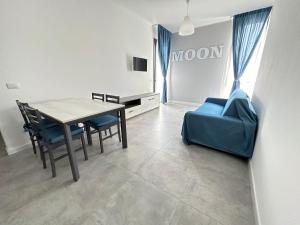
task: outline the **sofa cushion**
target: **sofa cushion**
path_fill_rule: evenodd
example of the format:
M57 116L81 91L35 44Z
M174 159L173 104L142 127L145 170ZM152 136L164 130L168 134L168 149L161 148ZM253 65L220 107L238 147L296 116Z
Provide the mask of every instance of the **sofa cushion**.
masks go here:
M231 94L229 99L228 99L224 108L223 107L222 116L224 116L225 115L228 109L232 103L235 99L247 99L248 97L246 93L242 90L240 89L235 90L232 94Z
M222 112L224 107L220 105L212 103L206 102L205 103L200 106L200 107L195 110L197 112L202 114L211 115L221 115Z

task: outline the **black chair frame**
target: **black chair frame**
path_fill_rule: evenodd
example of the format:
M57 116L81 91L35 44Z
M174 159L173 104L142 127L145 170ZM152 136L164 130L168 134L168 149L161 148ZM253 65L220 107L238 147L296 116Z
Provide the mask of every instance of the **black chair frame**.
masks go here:
M88 135L91 135L97 133L99 134L99 138L100 144L101 153L105 152L104 151L103 145L103 141L109 138L111 138L115 135L118 135L119 142L121 142L120 119L119 120L120 116L118 112L117 114L113 114L114 117L115 115L118 119L118 121L113 123L108 124L104 126L98 127L99 128L92 130L94 131L90 131ZM104 101L104 97L105 95L105 98L106 102L112 103L119 104L120 100L120 96L108 95L109 94L103 95L105 94L92 93L92 99L94 99L94 96L103 96L103 100L101 99L103 101ZM117 128L117 131L113 133L112 132L111 127L115 126L116 124ZM102 135L102 131L104 131L106 136L106 137L103 138ZM109 134L107 137L107 130L109 130ZM87 126L89 126L88 123Z
M17 105L20 111L23 118L24 122L23 128L25 132L28 132L32 145L33 151L36 156L37 151L36 150L36 144L34 143L38 142L38 138L31 128L32 128L28 118L26 114L26 112L24 108L25 107L27 106L28 108L28 104L26 103L21 102L18 100L16 100Z
M105 95L104 94L96 93L92 93L92 99L95 100L99 100L104 101L105 97Z
M47 130L44 125L42 119L41 113L36 109L34 109L28 106L25 106L24 108L26 112L28 118L30 122L35 129L39 130L39 134L38 141L40 149L41 156L43 163L43 167L46 168L46 164L45 155L48 152L49 157L52 171L52 176L56 178L56 172L55 161L56 161L65 157L68 156L68 153L59 156L55 158L54 155L54 150L59 147L65 144L65 139L60 142L54 144L49 142L49 138L47 132ZM86 149L85 141L83 133L76 135L73 136L74 141L76 139L81 139L81 141L82 147L79 148L74 151L77 151L83 148L84 156L85 160L88 160L88 155Z

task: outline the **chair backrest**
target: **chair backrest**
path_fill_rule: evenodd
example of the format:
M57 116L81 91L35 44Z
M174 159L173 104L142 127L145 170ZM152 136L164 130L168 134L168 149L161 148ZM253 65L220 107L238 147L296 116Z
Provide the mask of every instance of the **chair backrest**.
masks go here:
M27 105L28 106L24 106L24 109L28 118L28 119L32 126L36 127L37 128L41 129L43 125L42 118L41 114L40 113L37 109L31 108L31 107Z
M31 107L27 105L27 106L24 107L25 110L30 123L34 130L38 133L40 138L42 138L42 139L44 143L48 143L50 139L48 133L48 129L46 125L45 124L45 120L44 120L42 115L41 114L38 110Z
M92 93L92 99L95 100L99 100L104 101L105 94L104 96L104 94L96 93Z
M118 96L112 95L108 95L107 93L106 98L106 102L114 103L119 104L120 102L120 97Z
M26 112L24 108L25 106L29 106L28 105L27 103L23 103L18 100L16 100L17 105L20 111L22 116L25 123L24 125L24 129L28 129L30 124L30 123L27 116Z
M30 123L32 127L39 135L42 139L44 143L48 142L49 140L47 131L45 127L43 118L41 114L38 110L31 107L27 105L28 106L24 106L25 111Z

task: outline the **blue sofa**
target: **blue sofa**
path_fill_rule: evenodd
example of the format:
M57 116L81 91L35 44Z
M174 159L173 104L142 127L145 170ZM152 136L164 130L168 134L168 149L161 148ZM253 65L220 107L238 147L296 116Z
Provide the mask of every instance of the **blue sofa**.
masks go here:
M190 111L185 114L182 129L182 136L184 144L198 144L207 146L219 150L243 157L248 158L252 157L255 142L258 123L258 118L247 94L240 89L236 89L231 95L229 99L211 98L207 98L204 104L194 111Z

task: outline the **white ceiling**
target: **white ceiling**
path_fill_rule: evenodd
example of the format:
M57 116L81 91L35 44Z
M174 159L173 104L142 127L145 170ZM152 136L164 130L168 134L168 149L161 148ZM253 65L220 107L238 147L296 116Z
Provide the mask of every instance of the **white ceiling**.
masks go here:
M269 6L273 4L274 0L190 0L190 15L193 22L196 27L202 26L214 23L225 21L229 19L234 15L240 13L253 10L260 8ZM132 11L153 24L161 24L173 32L178 32L178 29L186 13L186 4L185 0L112 0L116 3Z

